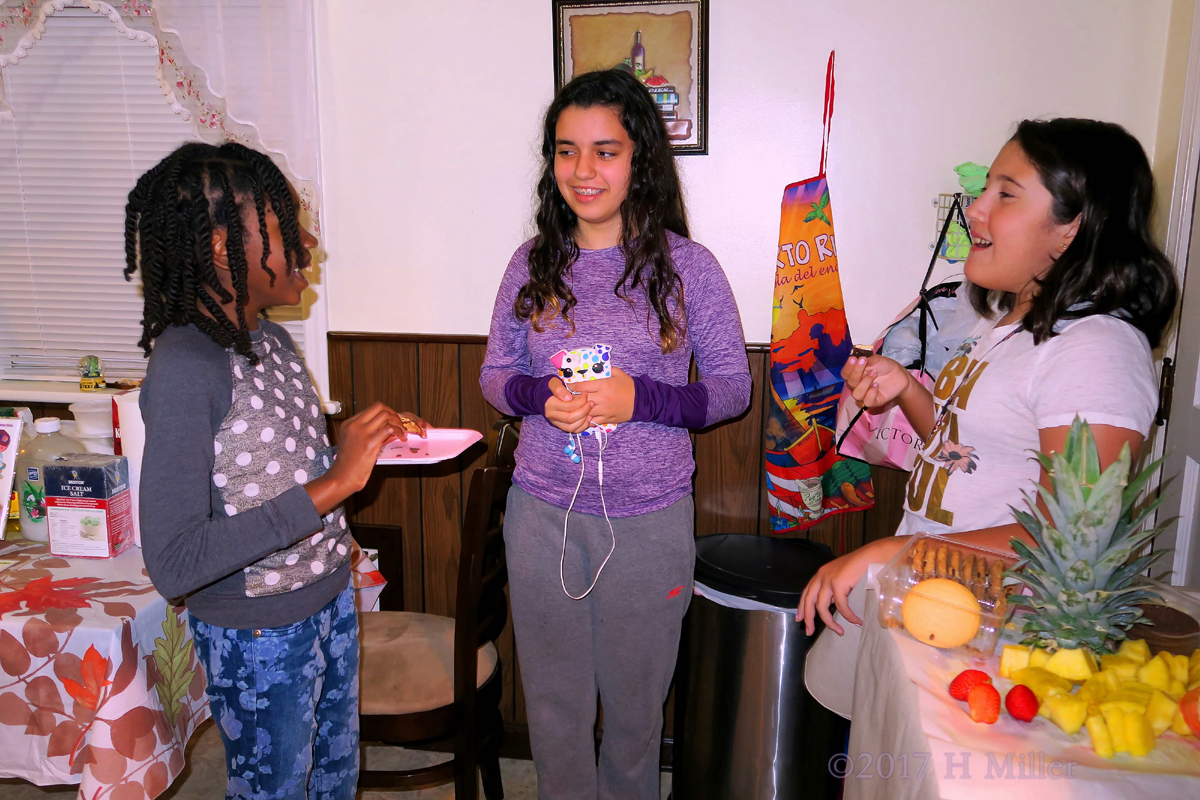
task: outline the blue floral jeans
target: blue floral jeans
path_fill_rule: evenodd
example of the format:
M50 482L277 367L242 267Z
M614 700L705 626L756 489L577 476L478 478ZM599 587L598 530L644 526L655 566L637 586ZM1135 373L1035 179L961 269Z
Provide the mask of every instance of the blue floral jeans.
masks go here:
M225 748L228 778L226 800L354 800L359 764L358 672L359 660L358 629L353 589L349 587L316 614L292 625L254 630L217 627L190 617L196 652L208 678L207 697Z

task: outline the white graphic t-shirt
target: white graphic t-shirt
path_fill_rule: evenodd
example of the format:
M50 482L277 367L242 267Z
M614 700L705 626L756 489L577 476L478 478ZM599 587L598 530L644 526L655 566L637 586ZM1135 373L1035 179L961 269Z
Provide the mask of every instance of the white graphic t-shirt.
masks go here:
M923 532L942 534L981 529L1015 522L1010 506L1025 509L1024 492L1033 490L1041 468L1030 452L1040 449L1039 430L1070 425L1077 414L1093 425L1110 425L1148 434L1157 406L1157 386L1150 349L1144 335L1130 324L1113 316L1096 315L1066 323L1059 334L1035 347L1031 333L1017 330L1016 324L996 328L994 320L981 320L940 374L934 389L937 422L911 473L906 492L905 516L897 532L898 536Z

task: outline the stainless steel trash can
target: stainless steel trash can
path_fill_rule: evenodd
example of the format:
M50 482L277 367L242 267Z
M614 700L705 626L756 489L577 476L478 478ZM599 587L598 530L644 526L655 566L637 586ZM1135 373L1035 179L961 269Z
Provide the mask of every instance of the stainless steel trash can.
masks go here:
M814 542L747 535L717 535L698 538L695 578L713 597L694 596L685 622L677 671L672 800L783 800L836 797L840 782L828 773L829 758L844 749L849 724L815 702L804 687L804 661L811 639L794 617L799 598L810 577L833 556L828 547Z

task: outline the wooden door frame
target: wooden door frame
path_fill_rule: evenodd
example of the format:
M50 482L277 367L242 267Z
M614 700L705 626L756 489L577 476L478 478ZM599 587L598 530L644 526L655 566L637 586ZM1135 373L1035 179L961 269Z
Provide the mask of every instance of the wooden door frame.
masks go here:
M1169 210L1167 234L1163 244L1166 254L1175 267L1180 286L1184 287L1193 235L1194 227L1198 183L1200 179L1200 0L1194 0L1187 65L1173 180L1169 197ZM1185 567L1189 546L1174 547L1179 530L1192 532L1196 530L1191 509L1179 508L1179 515L1157 539L1154 548L1175 547L1174 560L1160 568L1164 574L1169 567L1174 575L1180 575ZM1175 320L1161 349L1163 357L1176 361L1182 304L1182 297ZM1165 428L1151 431L1151 452L1146 460L1162 458L1171 435L1171 428L1169 420ZM1151 489L1157 489L1165 477L1160 469ZM1180 387L1180 398L1193 395L1192 387ZM1155 520L1163 518L1165 509L1161 509ZM1187 545L1200 546L1199 542L1191 541ZM1182 475L1175 480L1182 481Z

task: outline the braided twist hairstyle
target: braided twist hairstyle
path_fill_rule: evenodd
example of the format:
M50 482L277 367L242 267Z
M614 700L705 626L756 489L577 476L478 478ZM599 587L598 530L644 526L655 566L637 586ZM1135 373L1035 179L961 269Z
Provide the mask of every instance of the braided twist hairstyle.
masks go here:
M289 272L301 267L303 250L296 206L289 182L268 156L232 141L218 146L199 143L184 144L142 175L128 197L125 226L126 280L141 271L144 302L143 331L139 344L148 356L154 340L169 327L193 324L224 348L232 348L256 364L246 322L248 264L245 251L246 224L256 220L263 245L261 266L274 283L276 276L267 265L270 249L266 212L268 205L278 218ZM220 283L213 260L212 231L225 230L233 296ZM220 305L236 300L236 323L231 321ZM248 213L252 202L255 215Z

